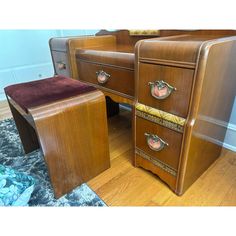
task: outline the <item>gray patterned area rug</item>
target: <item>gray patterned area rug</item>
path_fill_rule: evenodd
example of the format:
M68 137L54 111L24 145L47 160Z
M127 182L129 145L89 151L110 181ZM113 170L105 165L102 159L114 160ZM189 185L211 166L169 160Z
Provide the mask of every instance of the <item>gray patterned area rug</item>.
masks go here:
M34 178L36 183L34 190L32 194L29 202L29 206L106 206L106 204L91 190L87 184L83 184L79 187L76 188L71 192L58 199L54 198L53 190L50 181L46 165L44 161L44 158L40 150L38 150L26 155L24 153L18 133L13 119L7 119L0 122L0 164L7 166L19 171L26 173L30 175Z

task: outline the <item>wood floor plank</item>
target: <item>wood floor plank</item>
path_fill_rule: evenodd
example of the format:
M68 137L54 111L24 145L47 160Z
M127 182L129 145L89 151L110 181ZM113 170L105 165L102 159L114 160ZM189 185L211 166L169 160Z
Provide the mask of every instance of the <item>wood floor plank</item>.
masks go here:
M123 153L124 153L132 148L131 141L130 143L131 138L130 131L127 131L123 133L115 139L114 139L110 141L109 139L110 155L111 160L112 160L119 156Z
M229 158L228 157L228 162L231 167L231 168L228 172L228 180L227 185L231 185L230 186L228 190L223 198L220 203L221 206L236 206L236 170L236 157L235 153L231 152L230 152L231 154Z
M5 120L3 119L11 118L12 116L9 106L8 107L8 102L5 100L1 101L0 102L0 120Z
M220 205L222 200L224 197L226 192L228 192L232 184L232 177L235 176L235 167L234 171L230 165L229 166L229 161L232 157L232 153L228 152L226 154L221 156L198 180L189 188L183 196L179 197L174 195L164 204L170 206L168 205L197 206L216 206ZM236 194L235 196L235 206L236 204Z
M117 158L112 160L111 163L111 168L106 171L105 171L88 182L89 185L96 191L104 185L111 181L118 176L120 176L132 169L133 167L129 159L132 154L132 150L130 150L125 153L123 153L121 157L117 157Z

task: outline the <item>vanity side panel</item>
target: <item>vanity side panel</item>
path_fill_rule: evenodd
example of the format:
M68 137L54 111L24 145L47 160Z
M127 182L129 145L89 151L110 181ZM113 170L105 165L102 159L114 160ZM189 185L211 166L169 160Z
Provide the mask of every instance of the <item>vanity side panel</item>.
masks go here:
M230 38L220 39L205 43L202 47L200 52L199 61L196 71L195 85L194 94L193 92L189 117L185 129L181 161L179 169L179 174L177 186L177 192L179 195L183 194L192 183L217 159L220 155L227 127L236 93L236 64L236 37L228 37Z

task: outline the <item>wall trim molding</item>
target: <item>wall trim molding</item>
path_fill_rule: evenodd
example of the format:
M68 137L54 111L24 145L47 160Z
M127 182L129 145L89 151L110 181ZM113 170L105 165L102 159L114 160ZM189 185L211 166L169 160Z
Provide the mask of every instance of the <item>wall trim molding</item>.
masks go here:
M236 125L231 123L230 122L227 128L225 139L223 144L223 148L224 147L235 152L236 152L236 146L229 143L228 140L236 140Z
M227 129L231 130L235 132L236 132L236 125L231 123L229 123L227 127Z
M234 152L236 152L236 146L231 145L227 143L223 143L223 147L230 150Z
M214 143L221 145L226 148L235 152L236 152L236 146L232 145L227 142L226 141L227 134L229 131L234 134L229 138L233 140L235 138L236 140L236 124L230 123L229 123L216 119L207 116L201 115L199 115L199 119L206 122L215 124L216 125L224 128L227 129L225 139L223 144L221 141L211 138L211 141ZM208 137L207 137L208 139L210 138Z
M132 107L129 105L125 106L127 105L119 104L120 107L125 110L132 112Z
M194 132L194 134L195 136L208 141L218 145L230 150L236 152L236 146L230 144L224 141L225 142L222 142L218 140L208 136ZM236 137L236 129L232 129L235 134L234 136ZM235 126L234 124L233 126Z
M236 152L236 146L234 146L224 142L224 143L218 140L208 136L194 132L194 134L195 136L210 142L220 146L224 146L223 147L232 151Z
M206 116L202 115L199 115L199 119L206 122L212 123L225 128L232 130L236 130L236 124L228 123L227 122L216 119Z

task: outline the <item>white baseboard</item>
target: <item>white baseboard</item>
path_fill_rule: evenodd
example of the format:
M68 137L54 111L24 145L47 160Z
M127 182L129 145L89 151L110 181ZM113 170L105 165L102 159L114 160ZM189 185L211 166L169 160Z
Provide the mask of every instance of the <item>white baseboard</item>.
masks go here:
M227 143L223 143L223 147L232 151L236 152L236 146L231 145Z
M212 140L208 140L219 145L222 145L223 147L233 151L236 151L236 124L228 123L227 122L212 118L207 116L201 115L198 118L202 121L214 124L219 127L222 127L223 129L227 129L225 137L224 142L222 142L213 138L203 136L205 137L202 138L210 139Z
M132 111L132 109L130 105L126 105L125 103L125 105L121 104L118 105L123 109L128 111Z
M232 151L236 152L236 125L234 124L229 123L227 127L226 137L225 135L225 137L223 146L228 149L232 150Z

